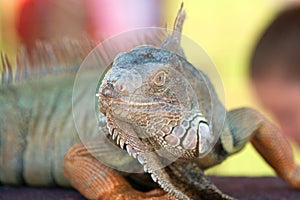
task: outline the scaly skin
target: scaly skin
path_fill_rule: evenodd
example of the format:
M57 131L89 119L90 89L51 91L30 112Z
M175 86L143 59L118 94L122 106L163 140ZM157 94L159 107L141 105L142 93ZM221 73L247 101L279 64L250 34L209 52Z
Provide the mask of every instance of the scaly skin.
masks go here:
M72 111L72 92L76 69L78 68L83 59L91 50L93 46L87 38L67 39L66 38L61 41L53 41L49 43L43 43L39 42L36 51L38 57L31 56L22 48L18 55L18 66L13 66L6 57L4 53L0 52L0 72L2 68L0 91L0 111L1 115L0 120L0 182L6 184L24 184L40 186L50 186L54 185L65 186L70 186L69 182L63 175L63 164L64 156L68 149L73 145L80 142L73 120ZM88 135L90 130L86 130Z
M250 141L267 162L273 167L277 174L295 188L300 188L300 180L299 167L295 163L292 151L288 143L275 127L256 111L248 108L242 108L228 112L226 119L222 119L225 109L219 100L210 81L201 71L196 69L183 57L183 52L180 48L180 33L185 16L181 9L178 14L173 33L159 48L151 46L141 46L116 57L112 66L102 81L99 91L99 109L105 115L108 124L109 134L116 138L116 143L125 143L127 152L137 158L151 176L164 190L180 199L231 199L233 198L224 194L210 182L202 170L222 162L225 158L239 151ZM220 130L222 131L219 139L210 152L201 159L201 155L210 150L208 146L214 144L212 133ZM166 166L161 162L171 155L177 157L174 162ZM135 80L134 85L129 80Z
M108 129L104 129L107 135L116 134L128 143L130 153L135 155L155 181L163 189L155 189L156 185L149 187L150 192L143 192L134 188L126 175L109 168L102 164L94 156L100 153L101 147L91 141L92 148L87 149L80 143L71 114L71 97L74 78L74 73L67 73L59 76L55 75L50 75L39 80L26 81L22 84L10 85L2 87L0 94L1 113L6 113L0 117L0 181L4 183L16 184L25 183L32 185L52 185L56 184L64 186L71 185L89 199L234 199L223 193L210 182L203 170L221 162L229 156L240 151L249 140L267 162L273 167L277 174L294 187L300 189L300 180L299 167L295 164L290 146L285 139L275 127L256 111L246 108L228 111L224 125L221 116L225 109L219 101L211 83L201 71L195 69L186 59L171 52L175 51L183 56L183 52L180 46L180 34L173 34L158 49L150 46L137 48L117 58L114 63L112 72L108 73L102 83L99 93L99 106L109 124ZM174 154L179 158L174 162L160 169L161 161L156 153L144 154L148 151L157 148L165 149L170 154ZM124 81L137 63L140 80L150 84L139 91L141 85ZM89 111L83 111L82 116L78 121L84 124L85 130L81 130L88 136L93 136L94 127L89 124ZM222 130L221 134L213 148L208 154L203 157L198 156L207 151L207 146L210 142L210 132ZM193 121L202 127L201 131L194 133L185 128L181 130L174 128L184 124L182 120ZM175 31L181 31L185 14L180 9L175 26ZM141 185L149 180L147 175L138 177ZM190 139L180 143L183 139L178 136L182 134L190 135ZM135 137L133 138L126 134L126 129L131 128ZM166 85L175 91L159 90ZM82 96L88 85L82 84ZM120 164L133 158L120 159ZM126 100L126 96L132 97L129 105ZM127 73L123 73L119 70L122 65ZM83 101L81 97L76 97L74 101ZM147 103L147 110L142 103L144 99ZM127 59L127 55L133 55L133 60ZM207 95L207 84L211 95ZM212 100L214 111L209 105ZM195 102L194 90L198 102ZM124 115L115 114L123 111ZM165 137L170 134L175 137ZM159 55L164 59L158 60ZM160 122L155 125L154 120ZM188 119L193 115L193 120ZM154 136L149 138L147 134ZM163 129L166 125L171 126ZM159 135L154 135L159 131Z
M74 145L68 152L65 159L65 176L70 180L71 184L87 198L90 199L101 199L105 200L122 199L144 199L151 200L168 199L169 197L163 190L159 189L155 189L149 192L141 192L136 190L116 171L100 163L97 159L93 157L90 153L84 146L80 145Z
M70 147L80 141L76 133L76 131L71 113L72 107L70 101L72 94L73 75L60 76L56 76L56 81L49 80L39 81L27 81L26 83L9 86L3 86L0 90L0 111L2 114L0 121L0 182L11 184L20 184L24 183L32 185L43 185L48 186L57 184L63 186L70 185L63 175L62 164L65 154Z

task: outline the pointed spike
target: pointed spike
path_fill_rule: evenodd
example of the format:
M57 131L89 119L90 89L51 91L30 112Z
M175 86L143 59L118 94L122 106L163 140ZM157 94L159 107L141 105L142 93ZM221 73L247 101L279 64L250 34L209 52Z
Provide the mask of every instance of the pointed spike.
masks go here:
M118 133L115 129L115 131L113 131L112 138L114 141L118 135Z
M146 165L145 164L143 170L144 168L144 172L148 172L148 169Z
M121 137L120 141L120 145L121 149L124 149L124 146L125 142Z
M182 31L183 23L185 19L186 15L185 11L183 9L184 3L182 2L179 10L178 10L176 18L174 22L173 29L175 31L181 33Z
M81 37L62 39L56 39L48 41L37 40L33 48L29 50L23 45L19 46L16 54L7 54L1 50L0 55L0 83L8 83L8 84L25 80L38 76L42 76L49 75L49 73L55 73L61 70L61 71L65 72L67 70L73 71L75 69L80 65L82 61L90 52L96 44L95 44L89 39L87 35L84 35Z
M181 47L181 37L183 24L186 17L186 13L183 9L183 1L179 10L177 13L177 14L176 18L174 22L172 35L168 37L167 38L161 45L161 48L164 49L174 52L184 57L184 55L183 51Z
M144 165L145 161L140 154L139 156L138 154L137 158L140 164Z
M137 153L135 149L132 149L132 155L136 160L137 156Z
M153 174L151 174L151 177L154 182L157 182L157 177Z
M131 156L132 154L132 148L128 145L126 145L126 149L128 154Z
M118 134L116 142L117 144L118 146L120 142L120 136Z

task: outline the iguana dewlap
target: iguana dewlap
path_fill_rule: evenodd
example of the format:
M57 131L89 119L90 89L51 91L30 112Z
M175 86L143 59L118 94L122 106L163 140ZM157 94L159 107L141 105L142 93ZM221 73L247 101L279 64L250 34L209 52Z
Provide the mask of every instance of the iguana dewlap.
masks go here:
M4 86L0 89L0 182L10 184L51 185L72 186L89 199L220 199L233 199L229 196L224 194L210 182L203 172L207 168L215 165L242 149L249 140L267 162L273 167L277 174L295 188L300 188L300 171L294 160L292 151L287 141L275 127L256 111L248 108L242 108L227 112L225 121L219 117L226 110L219 100L209 80L202 72L187 61L180 46L180 34L185 15L181 8L178 14L173 33L160 47L146 46L138 47L129 52L121 54L117 57L102 82L98 93L99 110L106 115L101 122L107 122L106 135L119 146L124 148L135 158L143 165L146 173L132 176L116 171L104 165L94 157L101 150L96 141L91 141L91 145L88 149L80 143L73 120L71 103L74 73L44 76L37 80L27 80L20 84ZM158 148L178 158L167 166L161 167L161 156L155 153ZM91 136L95 127L89 127L89 115L83 112L81 121L85 128L84 133ZM221 130L220 136L214 143L213 132ZM128 81L128 75L136 77L133 82ZM84 88L90 86L82 84L82 95L86 94ZM213 112L207 102L213 103ZM79 97L72 102L83 100ZM215 144L210 152L210 144ZM151 175L152 181L147 174Z

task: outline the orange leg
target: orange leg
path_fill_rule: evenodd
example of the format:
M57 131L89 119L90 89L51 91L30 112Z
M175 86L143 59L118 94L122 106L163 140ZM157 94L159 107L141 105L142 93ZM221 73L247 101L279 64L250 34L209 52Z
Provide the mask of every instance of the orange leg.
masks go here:
M300 189L300 167L296 163L294 159L294 155L290 145L287 140L276 127L259 113L257 111L247 108L242 108L228 112L228 118L234 140L236 145L233 149L233 153L237 152L245 145L247 141L251 140L251 142L255 148L276 172L280 177L290 184L294 188Z
M161 189L156 189L149 192L143 192L135 190L119 173L112 169L102 164L91 155L83 145L77 144L70 148L65 157L64 164L64 171L65 175L68 179L73 187L79 191L84 196L89 199L113 200L120 199L118 200L133 199L151 199L155 200L162 199L160 200L172 198Z
M274 169L280 177L290 184L294 188L300 189L300 167L296 163L294 159L294 155L290 145L285 137L273 126L272 126L270 122L265 121L263 125L255 132L254 136L251 141L253 145L256 149L263 157Z

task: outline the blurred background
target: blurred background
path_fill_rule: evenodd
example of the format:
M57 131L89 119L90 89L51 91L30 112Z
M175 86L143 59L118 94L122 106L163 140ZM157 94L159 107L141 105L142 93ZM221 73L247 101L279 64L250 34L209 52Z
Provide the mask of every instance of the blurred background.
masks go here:
M8 53L9 57L13 58L17 53L18 48L22 44L31 50L37 39L45 41L66 36L77 38L86 35L98 42L123 31L141 27L149 27L156 26L172 28L173 23L181 2L177 0L71 0L0 0L0 49ZM270 116L257 102L249 81L247 69L252 48L263 30L276 14L280 8L294 2L281 0L236 0L226 1L212 0L208 1L186 0L184 6L187 13L187 18L182 32L203 47L216 65L224 84L226 100L226 107L230 109L243 106L250 106L260 110L272 120ZM208 174L223 175L252 176L274 175L272 170L249 144L242 152L231 157L222 164L209 170ZM298 152L296 158L300 163L300 157ZM300 151L294 146L295 151Z

